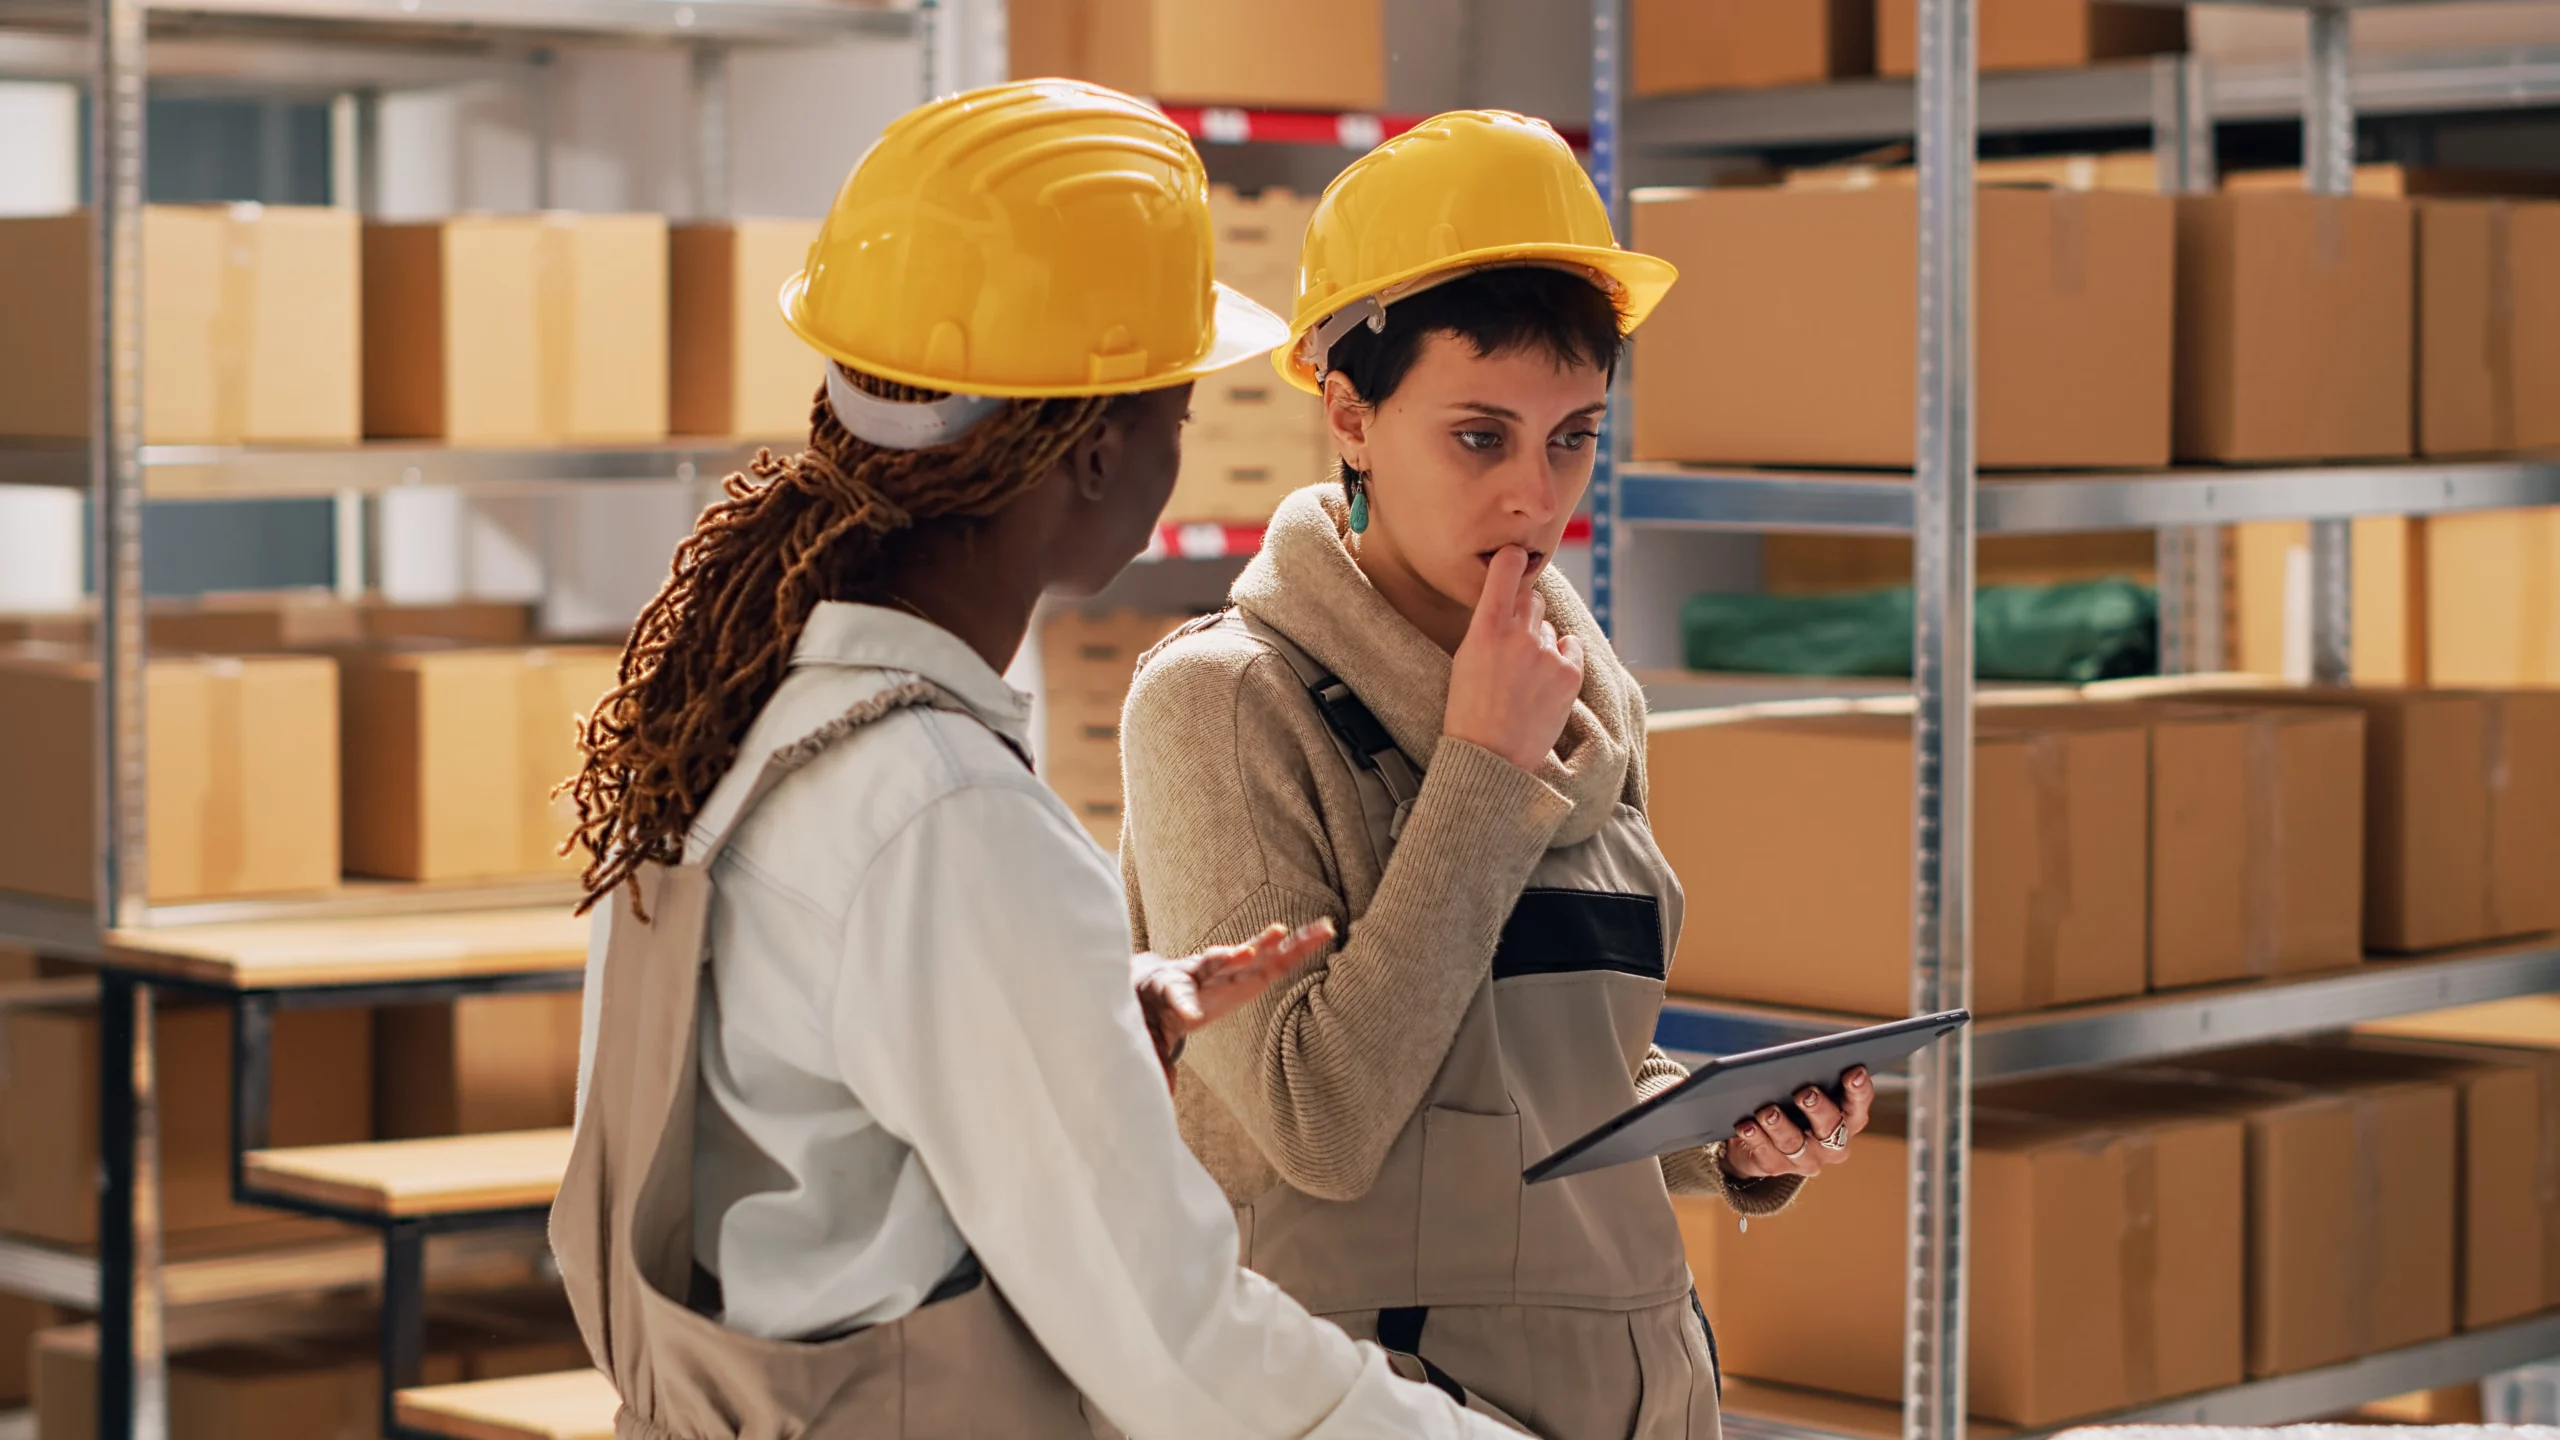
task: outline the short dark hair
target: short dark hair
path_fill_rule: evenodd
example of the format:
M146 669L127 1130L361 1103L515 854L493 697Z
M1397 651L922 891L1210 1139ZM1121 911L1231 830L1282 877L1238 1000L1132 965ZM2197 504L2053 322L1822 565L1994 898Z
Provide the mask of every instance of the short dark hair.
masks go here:
M1363 402L1374 407L1390 398L1411 369L1427 336L1444 333L1464 339L1479 358L1536 350L1563 364L1594 366L1612 376L1621 348L1620 313L1610 294L1584 275L1551 267L1522 265L1479 270L1390 304L1382 332L1358 326L1332 346L1329 364L1344 375Z

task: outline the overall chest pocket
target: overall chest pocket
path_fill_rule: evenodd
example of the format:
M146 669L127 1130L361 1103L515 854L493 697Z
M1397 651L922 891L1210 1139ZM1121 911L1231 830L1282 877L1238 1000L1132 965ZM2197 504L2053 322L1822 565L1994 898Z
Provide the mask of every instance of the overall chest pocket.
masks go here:
M1660 981L1667 979L1667 950L1660 902L1654 895L1557 888L1534 887L1523 891L1505 924L1492 963L1493 980L1588 971L1609 971Z

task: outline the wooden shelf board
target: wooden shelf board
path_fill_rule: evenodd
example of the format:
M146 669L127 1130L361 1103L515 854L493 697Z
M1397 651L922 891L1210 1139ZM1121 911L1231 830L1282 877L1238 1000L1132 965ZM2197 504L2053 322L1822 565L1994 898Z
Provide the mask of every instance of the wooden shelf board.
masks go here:
M582 1370L400 1391L396 1398L397 1419L403 1427L459 1440L611 1440L620 1401L610 1381L598 1371Z
M547 1205L554 1198L569 1157L574 1131L563 1129L255 1151L243 1159L248 1182L257 1188L355 1212L400 1218Z
M110 931L105 953L109 966L196 983L239 989L281 989L462 979L484 976L578 969L584 964L589 923L563 907L346 918L251 921Z

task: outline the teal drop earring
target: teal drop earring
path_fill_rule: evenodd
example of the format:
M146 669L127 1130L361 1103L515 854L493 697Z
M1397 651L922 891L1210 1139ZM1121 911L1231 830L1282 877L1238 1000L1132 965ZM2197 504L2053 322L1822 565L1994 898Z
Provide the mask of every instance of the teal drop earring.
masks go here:
M1344 484L1350 493L1349 514L1349 527L1354 534L1363 534L1368 527L1370 510L1364 474L1345 465L1344 470Z

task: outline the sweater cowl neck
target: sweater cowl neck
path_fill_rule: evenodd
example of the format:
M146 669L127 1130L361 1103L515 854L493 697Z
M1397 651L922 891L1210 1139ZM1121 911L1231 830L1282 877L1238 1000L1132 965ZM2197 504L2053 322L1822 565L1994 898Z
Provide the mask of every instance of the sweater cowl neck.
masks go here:
M1319 484L1285 497L1267 529L1264 543L1231 590L1233 603L1288 636L1359 696L1407 755L1427 765L1441 735L1452 658L1402 616L1376 591L1349 552L1346 506L1334 487ZM1621 797L1636 803L1629 776L1632 746L1640 742L1641 702L1629 677L1571 585L1550 565L1537 580L1552 624L1580 637L1586 655L1583 686L1554 755L1538 768L1537 776L1573 801L1574 809L1551 842L1558 848L1583 842L1597 832Z

